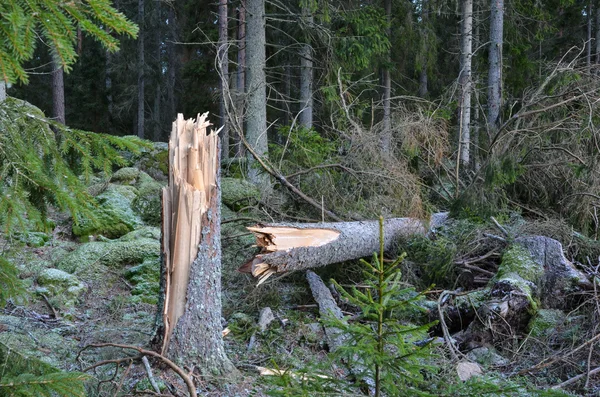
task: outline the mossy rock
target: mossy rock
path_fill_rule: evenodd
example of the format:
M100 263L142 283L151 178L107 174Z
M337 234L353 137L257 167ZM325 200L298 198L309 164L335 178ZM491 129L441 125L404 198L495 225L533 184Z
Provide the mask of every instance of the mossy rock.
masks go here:
M134 287L131 292L132 295L140 301L146 303L154 304L158 303L160 271L160 258L146 258L141 264L131 267L125 271L125 277Z
M125 235L120 238L119 237L119 241L131 241L141 239L152 239L160 241L161 237L161 229L157 227L151 226L144 226L144 227L134 230Z
M141 218L147 224L155 226L160 226L162 221L161 216L162 203L161 202L161 194L164 183L157 182L144 172L140 172L136 187L138 191L137 195L132 204L134 210Z
M44 246L49 239L49 235L45 233L41 232L20 232L15 234L15 238L30 247L40 247Z
M141 225L142 221L138 215L133 211L132 206L133 202L137 196L137 189L131 186L127 186L114 184L109 184L105 190L96 197L98 204L97 208L93 211L95 219L85 218L80 218L73 227L73 234L85 242L92 235L102 235L109 238L117 238L131 231L137 226Z
M256 186L246 180L234 178L222 178L221 182L222 196L222 202L230 208L234 210L238 210L250 204L260 200L260 192Z
M131 240L116 240L105 242L92 242L83 244L77 249L66 256L56 264L57 268L70 273L77 273L95 264L99 264L114 268L120 268L124 266L138 264L149 258L158 258L160 254L160 242L154 239L148 238L140 238Z
M136 165L143 171L151 175L154 179L166 181L168 178L169 169L168 152L168 144L163 142L154 142L152 149L143 150L136 161Z
M87 286L83 283L75 276L59 269L50 268L42 271L37 278L37 282L40 286L35 292L45 295L52 299L53 303L60 308L71 308L75 306L81 294L86 290Z
M566 314L563 311L554 309L540 309L530 321L528 325L528 329L530 333L530 336L538 338L550 336L552 333L556 332L557 328L564 324L567 318Z
M113 183L130 184L134 184L139 176L140 174L140 169L133 167L125 167L116 171L112 176L110 181Z

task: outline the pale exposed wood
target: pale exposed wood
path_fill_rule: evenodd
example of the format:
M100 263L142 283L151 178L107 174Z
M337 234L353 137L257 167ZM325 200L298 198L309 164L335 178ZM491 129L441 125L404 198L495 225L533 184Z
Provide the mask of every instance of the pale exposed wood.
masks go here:
M212 191L216 188L217 152L218 131L213 131L207 134L207 129L210 125L206 118L208 114L198 115L196 120L184 120L183 115L179 114L173 126L169 144L169 185L163 189L163 254L166 266L165 301L163 312L164 334L162 352L165 353L174 327L184 312L191 263L196 259L201 235L201 220L208 207Z
M254 233L257 239L257 245L263 250L240 268L240 272L247 272L258 278L258 284L262 283L273 274L307 269L369 256L379 249L379 230L378 221L363 221L359 222L310 223L259 225L247 228ZM425 234L426 228L421 220L410 218L394 218L384 221L385 237L384 245L386 250L392 249L400 240L414 234Z

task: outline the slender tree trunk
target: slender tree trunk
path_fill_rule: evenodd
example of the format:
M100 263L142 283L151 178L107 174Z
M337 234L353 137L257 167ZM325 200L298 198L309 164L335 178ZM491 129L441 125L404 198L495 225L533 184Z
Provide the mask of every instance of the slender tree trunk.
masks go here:
M421 67L419 75L419 85L418 96L424 98L428 92L428 77L427 73L428 65L428 53L429 49L427 46L428 40L427 40L430 33L429 28L429 15L428 0L422 0L421 5L421 39L422 41L419 55L421 59Z
M238 30L237 34L238 46L237 60L238 66L236 77L238 91L236 94L236 110L235 114L240 118L239 124L243 127L244 121L243 123L245 109L244 108L246 88L246 77L245 79L246 70L246 0L240 0L240 5L238 9ZM245 153L244 147L239 136L234 137L235 147L235 158L243 158Z
M145 66L144 51L144 0L138 0L138 22L139 26L138 45L138 95L137 118L137 136L141 138L145 138L144 123L145 119L144 110L145 101L144 100L145 94L144 89L145 80L144 71Z
M471 138L472 147L471 156L474 169L478 171L481 167L480 144L480 127L481 123L479 94L477 89L478 75L474 78L472 69L471 72L471 91L475 98L475 106L471 108L474 110L474 116L471 120L472 131ZM480 23L475 17L473 21L474 29L473 44L474 48L478 48L481 44L480 27ZM477 8L477 16L480 11L480 7Z
M286 100L285 104L284 125L290 125L292 117L291 116L290 101L291 97L292 73L292 67L288 61L284 69L285 80L284 83L284 91Z
M471 139L470 135L471 119L471 94L472 82L471 77L473 29L473 0L463 0L462 5L462 12L461 35L462 42L461 49L461 58L460 62L461 66L459 81L461 89L459 145L460 149L459 154L461 163L464 167L468 167L470 162L470 149Z
M599 13L600 5L600 1L596 1L595 6L595 30L595 60L596 64L600 64L600 11Z
M304 42L301 46L300 55L301 66L300 91L300 108L299 121L300 125L306 128L312 128L313 124L313 57L309 31L312 26L313 18L312 13L307 4L302 7L302 15L305 32Z
M228 89L229 73L228 30L228 13L227 0L219 0L219 36L217 56L221 77L221 87L220 110L221 123L223 127L220 133L222 143L221 147L222 149L221 160L226 162L229 158L229 120L225 102Z
M177 69L179 64L178 55L176 51L174 42L178 40L177 29L177 20L174 8L174 4L170 4L168 14L168 25L167 29L168 39L166 42L167 56L168 67L167 65L167 113L164 118L167 120L173 120L176 116L176 104L175 89L177 73Z
M163 25L161 9L162 0L155 0L155 16L156 26L154 27L155 33L156 67L156 75L155 94L153 115L154 123L153 139L156 143L162 140L162 102L161 104L162 93L161 88L163 79L162 66L162 30L161 28Z
M588 68L591 66L592 52L592 25L593 17L592 13L593 5L592 0L589 0L587 8L587 35L586 40L587 38L586 45L586 65Z
M500 122L500 114L502 90L502 60L503 32L504 0L491 0L490 33L489 65L488 86L488 130L492 132L496 131Z
M264 0L247 0L247 34L246 38L247 58L247 113L246 138L249 144L260 157L268 157L267 122L267 115L266 76L265 72L266 62L265 47L266 43L265 28L265 7ZM268 175L262 171L252 155L248 153L248 179L264 191L268 191L270 183Z
M53 118L58 122L64 124L66 123L65 116L65 109L64 86L64 72L60 60L57 59L56 55L53 55L53 61L52 84L53 106Z
M389 67L389 63L391 62L391 49L386 56L387 65L383 68L383 123L380 142L382 152L389 154L391 151L392 142L391 119L391 79ZM384 4L388 26L386 33L391 42L391 28L392 6L391 0L385 0Z
M0 80L0 103L4 102L5 101L7 96L6 89L6 84L4 80Z

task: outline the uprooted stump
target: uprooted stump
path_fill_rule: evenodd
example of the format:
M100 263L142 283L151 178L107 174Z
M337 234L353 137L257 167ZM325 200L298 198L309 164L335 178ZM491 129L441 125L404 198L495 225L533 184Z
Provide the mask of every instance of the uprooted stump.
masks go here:
M454 298L453 302L445 308L445 316L450 329L465 329L455 336L462 348L472 348L483 345L500 343L508 336L520 332L526 332L531 319L541 309L565 309L570 301L565 297L575 291L589 288L591 284L585 275L577 269L564 255L560 242L544 236L519 237L504 253L496 275L484 290Z

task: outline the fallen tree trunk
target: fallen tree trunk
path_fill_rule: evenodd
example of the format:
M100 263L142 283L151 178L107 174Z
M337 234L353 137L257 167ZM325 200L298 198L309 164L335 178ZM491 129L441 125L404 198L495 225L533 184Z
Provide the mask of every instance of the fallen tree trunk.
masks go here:
M259 225L247 228L257 237L257 244L262 251L238 270L248 272L259 279L259 284L263 282L272 274L302 270L369 256L379 250L379 221L369 221L328 223L294 223ZM384 249L389 252L400 239L416 234L425 234L426 228L423 221L413 218L395 218L384 221L385 238Z

